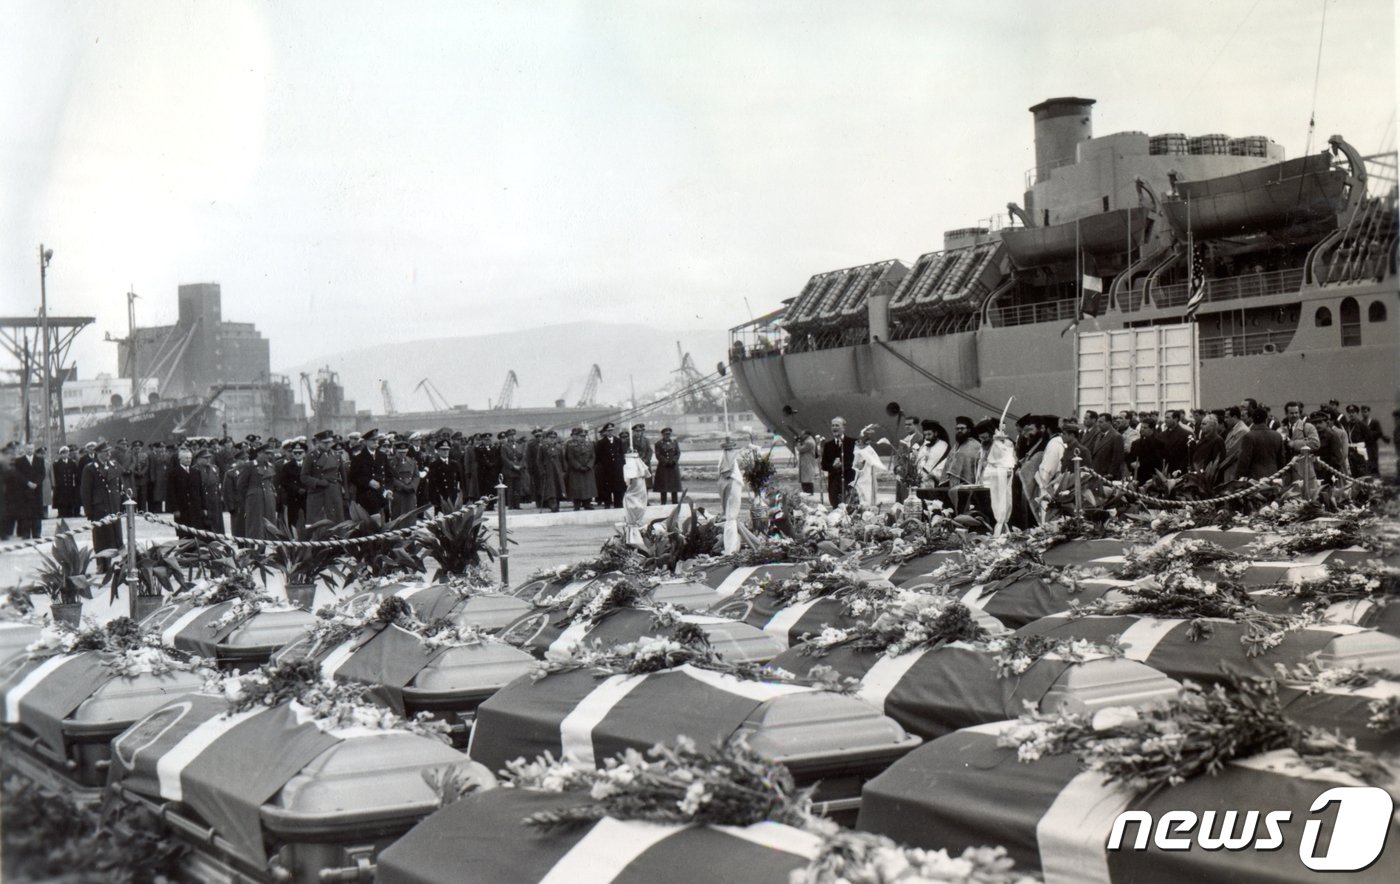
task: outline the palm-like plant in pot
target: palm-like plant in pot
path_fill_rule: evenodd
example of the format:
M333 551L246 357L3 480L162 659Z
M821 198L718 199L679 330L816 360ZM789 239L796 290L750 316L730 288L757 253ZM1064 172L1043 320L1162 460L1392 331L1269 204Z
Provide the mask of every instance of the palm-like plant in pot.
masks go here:
M347 579L339 560L344 550L337 546L324 546L281 545L274 548L270 558L270 565L284 575L288 601L307 610L312 609L316 585L323 584L332 592ZM304 536L295 538L285 522L281 521L274 527L270 525L271 538L278 541L322 542L340 539L339 527L327 519L307 526Z
M409 537L376 537L376 539L348 545L341 560L348 581L411 573L420 574L425 572L424 557L420 546ZM348 519L335 527L335 535L350 539L371 537L412 527L417 518L426 507L417 508L400 516L386 521L384 514L371 514L357 503L351 502L347 507Z
M452 517L431 523L417 532L415 537L424 555L433 559L439 566L432 579L436 582L445 582L453 576L465 574L481 565L483 555L493 562L498 551L490 543L488 526L483 506L475 504L453 510Z
M92 600L94 579L88 574L94 556L90 547L80 547L69 533L65 523L61 522L50 554L40 553L41 564L29 588L31 592L44 592L50 597L53 620L69 623L75 627L80 624L82 600Z
M188 588L191 584L184 574L177 550L183 541L170 541L163 543L152 542L136 549L134 581L128 580L128 572L124 562L117 561L107 574L103 585L110 587L111 601L117 601L120 587L132 581L131 619L138 623L163 604L163 595Z

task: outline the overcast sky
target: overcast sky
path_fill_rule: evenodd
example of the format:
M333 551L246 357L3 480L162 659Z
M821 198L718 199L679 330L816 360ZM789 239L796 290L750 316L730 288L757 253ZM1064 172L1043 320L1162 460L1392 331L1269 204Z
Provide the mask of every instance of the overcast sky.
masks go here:
M1160 0L1156 2L823 2L657 2L217 2L8 0L0 14L0 277L4 314L37 313L37 244L56 250L49 277L50 313L97 316L75 349L82 377L115 369L115 348L100 338L125 332L124 291L136 287L141 325L173 321L178 282L220 281L226 318L254 322L272 340L273 368L372 342L511 330L582 318L708 329L730 327L796 293L811 273L893 257L909 261L940 246L943 229L973 225L1022 197L1024 171L1033 164L1030 104L1059 94L1096 98L1094 131L1268 134L1295 156L1304 151L1323 13L1323 0ZM1392 0L1333 0L1328 5L1313 149L1339 131L1366 153L1393 146L1396 35Z

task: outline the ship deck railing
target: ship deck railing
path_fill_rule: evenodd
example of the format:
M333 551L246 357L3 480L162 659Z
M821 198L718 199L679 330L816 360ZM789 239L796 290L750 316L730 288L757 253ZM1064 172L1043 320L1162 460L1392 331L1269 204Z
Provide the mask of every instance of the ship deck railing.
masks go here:
M1252 272L1230 277L1211 279L1206 282L1205 301L1209 303L1295 292L1301 290L1304 278L1304 268L1292 268L1273 271ZM1191 294L1188 283L1171 284L1151 289L1152 306L1163 309L1185 306Z
M1056 321L1068 321L1074 319L1076 298L1069 298L1052 301L1007 305L993 308L989 312L990 324L994 327L1002 327Z
M1267 331L1243 332L1209 337L1202 335L1199 341L1199 358L1206 359L1280 353L1286 350L1294 335L1296 329L1276 329Z

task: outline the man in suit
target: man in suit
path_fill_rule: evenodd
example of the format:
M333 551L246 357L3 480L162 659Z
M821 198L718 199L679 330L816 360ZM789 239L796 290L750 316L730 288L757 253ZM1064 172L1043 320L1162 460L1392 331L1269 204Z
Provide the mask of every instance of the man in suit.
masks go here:
M1182 424L1183 412L1179 410L1167 410L1163 416L1162 428L1156 435L1162 451L1165 469L1169 474L1186 472L1190 464L1190 446L1193 436Z
M1223 479L1228 481L1238 476L1238 462L1240 446L1244 437L1249 432L1249 425L1240 406L1231 406L1225 410L1225 417L1224 421L1227 431L1224 438L1225 458L1229 465Z
M193 465L193 454L189 448L181 447L177 452L177 462L168 470L167 483L168 506L173 513L178 524L200 529L207 529L203 496L203 485L201 477L195 472Z
M12 462L10 481L11 492L9 505L10 517L14 520L16 536L23 540L40 537L45 508L43 504L43 486L46 476L46 469L43 459L36 456L33 445L26 443L21 448L19 454Z
M1268 427L1268 414L1264 409L1256 407L1251 416L1253 423L1241 443L1239 457L1236 467L1236 477L1256 480L1271 476L1281 468L1291 454L1288 450L1280 433Z
M1111 416L1107 411L1098 415L1096 431L1089 444L1091 465L1095 472L1111 480L1120 480L1124 473L1124 443L1121 435L1113 425Z
M1371 475L1379 475L1379 442L1389 443L1392 439L1385 435L1381 422L1372 416L1370 406L1362 404L1360 408L1360 421L1365 430L1365 453L1368 470Z
M855 439L846 434L846 420L841 417L834 417L831 422L832 438L823 441L821 457L821 470L827 473L828 495L831 507L839 506L843 503L855 478L854 463L855 447Z
M428 499L439 515L453 511L461 497L465 480L463 474L461 462L451 458L452 444L446 439L440 439L435 447L436 457L427 465L424 479L427 489Z
M1321 444L1317 428L1303 419L1303 404L1298 401L1291 401L1285 404L1285 419L1280 431L1286 444L1295 455L1306 447L1317 453Z
M1214 463L1224 462L1225 456L1225 448L1217 417L1213 414L1207 413L1202 419L1199 438L1192 452L1192 469L1199 472L1204 470Z

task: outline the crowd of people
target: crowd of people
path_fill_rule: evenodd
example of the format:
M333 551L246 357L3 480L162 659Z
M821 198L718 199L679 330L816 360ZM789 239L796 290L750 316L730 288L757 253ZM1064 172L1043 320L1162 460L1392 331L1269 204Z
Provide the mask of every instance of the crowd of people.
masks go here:
M42 521L53 513L64 520L84 516L93 521L120 512L128 496L141 512L170 513L179 524L207 531L264 539L279 521L296 535L320 520L343 521L352 501L369 513L393 520L425 507L437 513L452 511L464 502L495 495L500 482L509 508L533 507L554 512L567 500L576 510L621 507L628 484L626 462L632 454L663 503L678 501L681 490L680 445L668 426L654 443L640 423L621 433L609 422L592 439L587 429L577 426L564 439L556 429L467 434L447 431L398 435L374 430L338 435L328 430L287 440L248 435L244 440L198 438L169 443L136 441L92 442L74 450L62 445L51 465L35 446L11 442L0 459L0 539L40 537ZM94 549L117 548L121 543L120 524L98 528Z
M832 419L830 438L803 431L796 446L799 480L803 491L813 494L824 473L829 503L879 504L878 473L893 473L898 501L916 491L947 493L956 501L958 489L990 488L993 510L1003 483L1014 512L996 513L998 525L1009 519L1024 526L1041 522L1059 476L1073 469L1076 455L1082 468L1107 479L1145 485L1160 474L1177 478L1195 473L1220 486L1238 477L1260 479L1278 474L1305 447L1330 469L1318 470L1319 481L1379 474L1379 445L1392 441L1368 407L1329 402L1309 412L1301 402L1287 402L1281 418L1253 399L1216 410L1085 412L1082 416L1024 415L1017 419L1013 438L996 419L955 418L951 438L940 422L904 414L901 432L888 463L879 455L880 427L872 425L853 435L842 418Z

